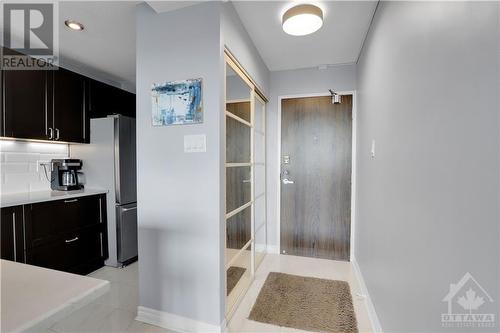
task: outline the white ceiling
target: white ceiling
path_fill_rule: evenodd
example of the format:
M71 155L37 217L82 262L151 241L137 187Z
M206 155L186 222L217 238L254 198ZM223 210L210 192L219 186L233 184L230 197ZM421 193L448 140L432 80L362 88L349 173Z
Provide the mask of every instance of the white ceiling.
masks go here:
M196 4L200 3L202 1L173 1L170 0L166 1L145 1L158 13L159 13L171 11L190 6Z
M135 7L139 1L70 1L66 2L60 1L59 6L59 50L62 64L72 64L76 67L81 67L82 71L95 73L99 77L105 77L109 80L128 86L135 86L135 53L136 43L135 38L136 34L135 27ZM83 31L72 31L63 24L66 19L73 19L83 24L85 28Z
M281 16L289 8L302 2L266 1L232 1L245 27L270 71L315 67L321 65L352 63L356 62L378 1L332 1L310 2L323 9L324 17L324 23L322 28L311 35L299 37L287 35L281 28Z
M319 31L309 36L295 37L285 34L281 27L281 15L288 8L297 3L288 1L233 1L234 5L246 29L270 70L279 70L314 67L318 65L352 63L356 61L376 5L375 1L362 2L354 1L326 1L317 3L324 11L324 25ZM59 44L62 64L91 76L132 89L135 85L135 8L140 1L60 1L59 6ZM195 4L202 1L147 1L156 12L170 11ZM69 30L63 25L65 19L72 19L81 22L86 28L80 32Z

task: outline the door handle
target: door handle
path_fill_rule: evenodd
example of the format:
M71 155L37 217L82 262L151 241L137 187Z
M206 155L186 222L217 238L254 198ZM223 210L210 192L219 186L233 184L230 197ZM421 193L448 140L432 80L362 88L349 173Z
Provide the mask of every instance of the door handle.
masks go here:
M126 212L131 210L135 210L138 208L136 207L132 207L130 208L124 208L123 207L122 212Z
M76 202L79 200L77 199L72 199L70 200L64 200L64 203L71 203Z
M65 240L65 243L71 243L78 240L80 238L76 237L75 238L67 240Z
M54 138L54 132L53 128L49 128L49 140L55 139Z
M283 184L294 184L294 181L292 181L288 179L287 180L286 178L282 180Z
M60 136L59 135L59 129L56 128L55 130L56 134L55 140L59 140Z

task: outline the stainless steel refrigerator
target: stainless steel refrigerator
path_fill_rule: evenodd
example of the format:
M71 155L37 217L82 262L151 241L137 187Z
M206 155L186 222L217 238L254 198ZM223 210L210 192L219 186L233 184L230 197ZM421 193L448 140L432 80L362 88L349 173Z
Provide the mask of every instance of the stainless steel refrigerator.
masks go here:
M91 119L90 134L90 145L75 145L70 147L71 156L83 160L83 169L86 179L86 187L103 188L108 189L107 200L109 258L106 264L115 267L127 264L137 259L138 252L136 186L136 132L135 119L119 115L115 115L104 118Z

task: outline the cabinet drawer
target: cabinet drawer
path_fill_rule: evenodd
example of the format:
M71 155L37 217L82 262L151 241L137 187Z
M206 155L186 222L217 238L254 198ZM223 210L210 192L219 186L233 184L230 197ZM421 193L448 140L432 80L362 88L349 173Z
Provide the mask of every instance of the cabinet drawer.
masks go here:
M38 266L53 269L74 273L82 274L86 274L91 271L85 271L85 268L94 263L103 261L103 246L106 246L103 241L104 238L99 226L95 226L78 232L69 233L54 241L31 249L27 251L27 263Z
M26 206L25 218L27 241L27 247L32 248L55 240L59 238L64 234L86 227L99 224L103 221L102 205L104 201L101 196L89 196L70 199L38 203Z

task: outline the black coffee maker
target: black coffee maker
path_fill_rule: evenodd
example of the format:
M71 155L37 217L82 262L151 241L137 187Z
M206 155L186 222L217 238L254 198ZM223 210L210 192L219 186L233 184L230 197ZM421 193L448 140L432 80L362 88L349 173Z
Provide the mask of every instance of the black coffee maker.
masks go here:
M79 159L52 159L51 162L51 190L67 191L83 189L84 187L79 178L83 174L79 171L82 167L82 161Z

